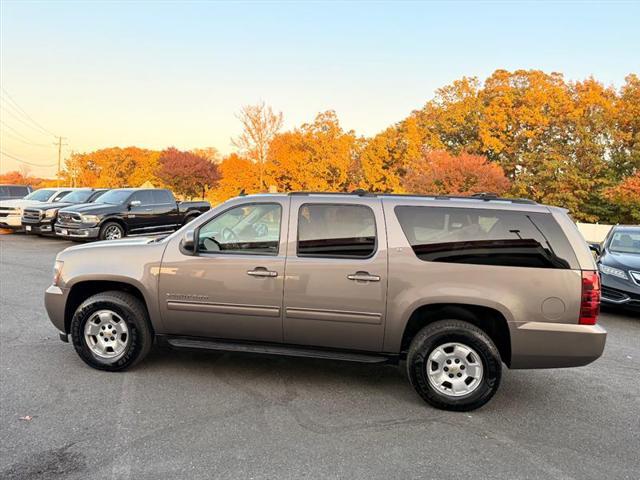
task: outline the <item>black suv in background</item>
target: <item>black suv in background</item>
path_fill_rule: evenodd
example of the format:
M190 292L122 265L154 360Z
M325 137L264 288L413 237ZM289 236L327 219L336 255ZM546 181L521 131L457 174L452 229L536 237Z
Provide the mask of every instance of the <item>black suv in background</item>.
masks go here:
M17 185L8 185L2 184L0 187L0 200L4 200L17 199L23 198L27 195L32 192L31 186Z
M24 208L21 220L24 231L28 234L49 235L55 235L54 227L59 209L72 205L89 203L93 202L109 189L97 189L87 188L73 191L67 195L59 202L49 203L45 203L41 206Z
M92 239L109 240L118 239L128 235L139 235L172 232L210 209L210 203L203 201L177 202L171 191L164 189L146 189L125 188L111 190L98 198L94 203L68 207L60 210L54 227L56 235L72 239Z

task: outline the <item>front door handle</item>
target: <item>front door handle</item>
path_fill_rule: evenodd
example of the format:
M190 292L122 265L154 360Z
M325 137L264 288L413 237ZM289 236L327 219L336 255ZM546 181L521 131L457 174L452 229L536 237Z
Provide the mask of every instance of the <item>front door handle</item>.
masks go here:
M367 282L376 282L380 281L380 276L376 275L372 275L367 272L361 271L359 271L353 274L347 275L348 280Z
M278 273L275 271L270 271L263 267L257 267L253 270L251 270L247 271L247 274L251 276L258 277L277 277Z

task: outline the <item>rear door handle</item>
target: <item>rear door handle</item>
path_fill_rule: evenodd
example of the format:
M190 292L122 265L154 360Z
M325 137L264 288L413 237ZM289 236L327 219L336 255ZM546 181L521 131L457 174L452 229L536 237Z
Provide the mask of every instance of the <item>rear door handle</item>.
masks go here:
M251 270L247 271L247 274L251 276L258 277L277 277L278 273L275 271L270 271L263 267L257 267L253 270Z
M380 276L376 275L372 275L367 272L361 271L356 272L356 273L348 275L347 276L348 279L353 281L372 282L376 282L380 281Z

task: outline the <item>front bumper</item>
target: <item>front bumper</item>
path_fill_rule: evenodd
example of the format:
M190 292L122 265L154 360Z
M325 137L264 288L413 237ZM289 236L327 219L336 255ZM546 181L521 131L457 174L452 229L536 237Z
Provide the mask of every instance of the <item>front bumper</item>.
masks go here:
M640 286L636 285L632 280L625 280L610 275L602 274L601 276L602 288L601 299L604 304L609 305L622 306L636 309L640 309Z
M517 369L550 368L558 368L584 366L598 359L603 354L607 333L603 328L597 325L562 324L558 323L534 322L525 322L517 325L512 324L511 335L511 348L512 354L510 368Z
M54 235L53 225L51 220L33 220L22 217L22 226L27 234L50 235Z
M50 285L45 292L45 307L50 320L59 331L64 333L68 333L65 327L65 310L69 289L65 288L61 288L54 285Z
M0 227L5 228L16 229L20 229L22 226L22 215L16 215L10 214L5 216L0 216Z
M78 238L91 239L98 238L100 229L98 226L92 227L71 226L56 224L54 228L56 235L67 238Z

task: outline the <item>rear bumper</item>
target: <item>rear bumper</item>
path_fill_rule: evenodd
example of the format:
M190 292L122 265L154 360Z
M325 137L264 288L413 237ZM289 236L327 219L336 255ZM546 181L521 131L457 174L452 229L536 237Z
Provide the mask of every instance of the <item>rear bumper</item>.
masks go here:
M550 368L558 368L584 366L598 359L603 354L607 333L603 328L597 325L589 325L567 324L536 322L526 322L515 326L511 331L511 347L512 355L510 368L517 369Z
M65 328L65 308L68 295L70 289L60 288L51 284L45 292L45 307L50 320L59 331L64 333L68 333Z

